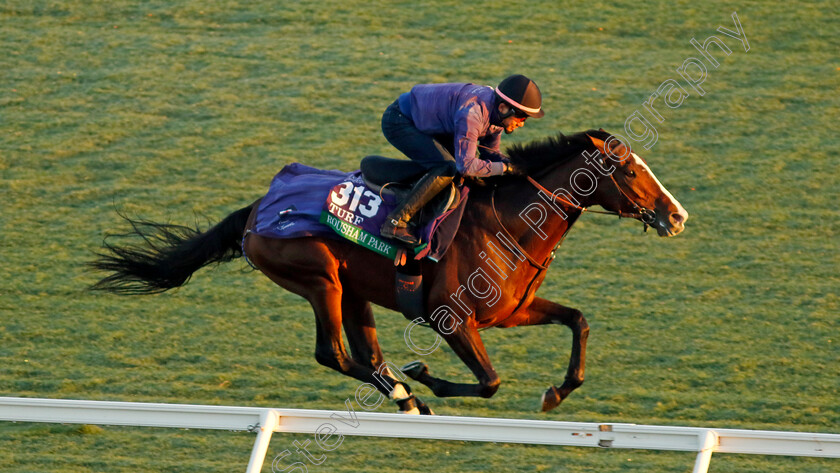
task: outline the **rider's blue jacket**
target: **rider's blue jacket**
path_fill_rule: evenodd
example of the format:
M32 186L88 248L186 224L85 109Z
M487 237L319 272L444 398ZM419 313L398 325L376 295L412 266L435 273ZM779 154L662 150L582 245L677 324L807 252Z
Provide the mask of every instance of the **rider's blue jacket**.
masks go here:
M497 112L495 108L495 90L491 87L465 83L448 83L446 84L423 84L414 86L411 91L403 94L399 98L400 111L412 120L419 131L429 135L452 135L454 139L455 160L458 171L463 175L479 177L503 174L504 166L501 160L507 158L500 151L501 132L504 128L492 124L494 116ZM481 157L475 157L477 149Z

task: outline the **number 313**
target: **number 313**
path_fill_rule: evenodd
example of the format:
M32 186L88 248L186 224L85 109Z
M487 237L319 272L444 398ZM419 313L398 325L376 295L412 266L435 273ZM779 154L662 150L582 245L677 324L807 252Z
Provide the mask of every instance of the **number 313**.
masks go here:
M355 212L358 207L361 214L367 217L373 217L378 211L381 203L381 199L378 195L362 186L356 186L350 181L341 184L336 191L331 192L331 199L334 204L340 207L344 206L350 201L349 211ZM369 198L366 204L360 204L362 197Z

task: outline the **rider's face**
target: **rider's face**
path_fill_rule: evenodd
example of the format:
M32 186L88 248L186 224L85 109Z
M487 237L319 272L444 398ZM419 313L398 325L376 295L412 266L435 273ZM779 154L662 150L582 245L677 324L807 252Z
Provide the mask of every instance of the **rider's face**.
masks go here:
M527 117L519 118L513 115L501 121L503 126L506 134L510 134L511 133L518 128L524 126Z
M513 133L518 128L524 126L527 116L522 112L515 109L515 113L502 120L501 124L507 134ZM505 104L503 103L499 105L499 110L503 116L505 114L511 109Z

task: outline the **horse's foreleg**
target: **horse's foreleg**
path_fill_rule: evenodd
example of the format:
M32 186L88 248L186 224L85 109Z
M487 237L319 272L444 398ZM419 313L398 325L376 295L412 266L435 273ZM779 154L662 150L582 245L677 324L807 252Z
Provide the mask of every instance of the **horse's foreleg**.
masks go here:
M559 388L552 385L542 396L542 410L547 411L556 407L575 389L584 383L585 353L589 330L588 324L580 311L540 298L534 298L531 304L527 307L520 320L516 320L515 326L539 325L552 323L566 325L571 329L573 334L572 347L567 373L564 381Z
M468 321L459 325L452 334L442 336L451 348L470 369L478 380L479 384L455 383L431 376L428 371L428 367L424 363L416 362L405 366L402 371L414 379L429 387L437 397L473 396L488 398L493 396L497 391L501 382L490 361L482 340L478 332Z

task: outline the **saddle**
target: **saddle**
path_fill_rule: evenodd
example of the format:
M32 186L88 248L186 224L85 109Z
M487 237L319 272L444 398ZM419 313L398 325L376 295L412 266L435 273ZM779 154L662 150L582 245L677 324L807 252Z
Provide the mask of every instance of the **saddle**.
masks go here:
M401 159L395 159L374 155L362 159L360 165L362 176L367 187L381 196L390 195L394 197L396 201L401 201L408 195L416 181L420 179L427 171L425 167L413 161ZM420 226L458 205L460 198L460 191L454 181L451 185L430 201L418 215L416 224Z

